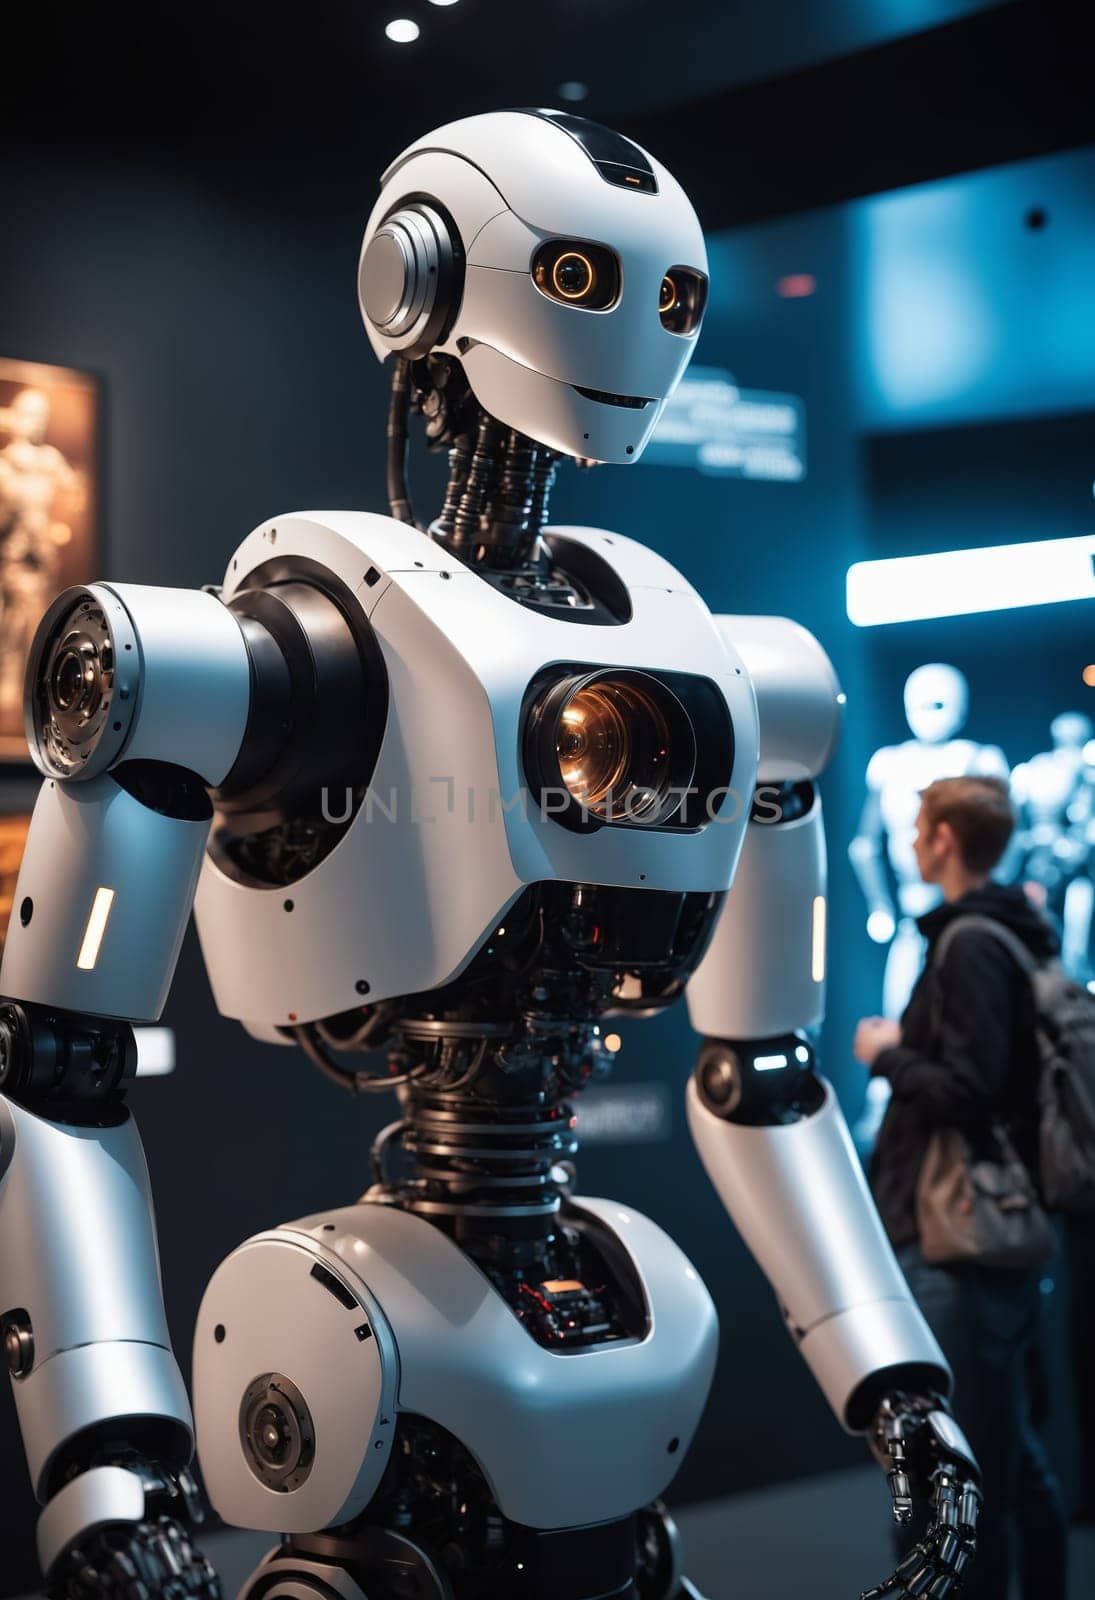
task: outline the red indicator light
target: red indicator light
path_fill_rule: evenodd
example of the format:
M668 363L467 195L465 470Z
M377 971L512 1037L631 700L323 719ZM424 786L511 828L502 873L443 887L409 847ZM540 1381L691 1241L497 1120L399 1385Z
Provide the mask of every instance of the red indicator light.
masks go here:
M776 281L776 293L782 298L792 299L809 297L816 292L817 285L815 277L811 274L803 273L784 275Z

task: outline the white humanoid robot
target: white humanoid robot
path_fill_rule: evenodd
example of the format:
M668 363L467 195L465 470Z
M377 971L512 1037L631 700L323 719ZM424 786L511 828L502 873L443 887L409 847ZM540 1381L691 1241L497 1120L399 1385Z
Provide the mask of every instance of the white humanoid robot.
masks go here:
M1095 789L1091 761L1093 724L1082 712L1063 712L1051 722L1052 750L1038 753L1012 772L1012 795L1019 817L1016 839L1017 869L1022 880L1039 885L1049 910L1060 918L1062 931L1062 962L1080 982L1091 978L1090 950L1095 887L1090 876Z
M701 1160L783 1304L788 1327L841 1424L871 1437L902 1521L922 1493L932 1509L925 1537L878 1594L957 1594L973 1551L977 1469L946 1405L949 1371L895 1264L811 1043L824 994L825 854L816 778L837 737L837 683L817 641L783 618L715 617L670 563L616 532L545 525L556 460L634 461L696 345L706 292L704 238L673 177L630 141L570 115L526 110L476 117L434 131L390 166L364 236L359 283L365 328L379 358L394 357L389 452L392 515L319 511L269 519L239 545L218 593L101 583L65 593L42 620L28 674L28 729L44 782L23 863L0 981L0 1296L7 1360L41 1513L39 1551L54 1596L212 1597L217 1582L184 1533L192 1416L167 1337L142 1149L123 1095L134 1066L130 1024L160 1015L192 901L217 1006L271 1045L296 1046L350 1091L396 1090L400 1114L374 1147L373 1184L362 1200L273 1228L243 1243L213 1275L195 1329L194 1386L199 1456L213 1505L228 1523L283 1536L244 1587L248 1600L680 1600L697 1592L680 1573L670 1522L657 1502L692 1440L712 1378L717 1332L711 1298L676 1244L633 1209L573 1194L571 1097L606 1064L599 1028L608 1015L653 1012L684 993L703 1042L687 1101ZM427 531L413 522L402 471L410 409L452 461L444 508ZM353 1069L346 1054L388 1045L388 1072Z
M856 835L849 848L849 857L868 907L867 932L874 942L889 945L883 983L882 1015L896 1020L901 1017L923 962L924 943L916 921L939 902L940 890L921 881L913 846L921 790L940 778L972 775L1010 777L1004 751L959 736L968 716L968 681L955 666L931 662L913 670L904 686L904 711L913 738L875 751L866 770L867 794ZM857 1145L871 1147L890 1093L884 1079L871 1079L862 1116L855 1129Z

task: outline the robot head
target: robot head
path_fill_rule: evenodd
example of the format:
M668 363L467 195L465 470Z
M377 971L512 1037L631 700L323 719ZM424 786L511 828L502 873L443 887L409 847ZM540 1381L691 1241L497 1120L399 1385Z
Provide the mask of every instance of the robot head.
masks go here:
M916 738L927 743L941 743L955 736L965 724L968 708L968 684L963 674L951 665L939 663L921 665L909 675L904 688L904 706L908 725Z
M637 460L695 347L707 297L706 254L700 224L685 194L671 175L636 144L595 123L564 113L532 110L489 113L448 124L406 149L388 169L364 236L359 268L359 299L366 330L379 360L393 353L414 359L436 350L459 359L478 402L491 416L552 448L578 458L623 463Z
M1053 719L1050 730L1054 749L1065 749L1078 750L1087 745L1095 732L1091 719L1086 714L1079 712L1063 712Z
M48 430L51 413L50 399L43 391L32 388L25 388L15 397L9 410L9 428L16 436L33 444L40 444L44 442Z

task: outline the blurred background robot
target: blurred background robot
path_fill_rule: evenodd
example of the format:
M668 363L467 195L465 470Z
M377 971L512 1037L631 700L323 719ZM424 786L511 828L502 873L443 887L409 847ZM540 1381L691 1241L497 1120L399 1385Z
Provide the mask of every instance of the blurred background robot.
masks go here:
M967 720L969 695L967 679L956 667L930 662L911 671L904 688L904 711L913 738L876 750L866 772L867 794L856 836L848 849L851 863L868 908L867 931L872 941L888 946L883 985L882 1015L900 1019L922 964L924 943L916 921L939 901L940 890L922 882L912 847L921 791L939 778L968 775L1010 777L1004 751L959 736ZM889 1084L882 1079L870 1080L864 1110L855 1127L856 1144L865 1151L872 1147L889 1095Z
M1040 889L1046 910L1059 921L1062 934L1062 960L1069 972L1081 982L1091 979L1090 949L1095 889L1090 874L1095 829L1095 747L1091 742L1095 729L1089 717L1079 712L1063 712L1054 718L1050 728L1052 748L1017 766L1012 773L1012 797L1018 813L1016 872L1023 881Z
M296 1046L349 1092L396 1091L400 1116L377 1140L364 1199L262 1232L231 1253L208 1285L194 1339L198 1452L213 1505L227 1522L283 1536L245 1585L246 1600L682 1600L692 1595L660 1497L689 1445L711 1382L717 1332L710 1296L676 1245L637 1212L574 1193L572 1096L605 1068L602 1020L686 1000L703 1042L688 1093L688 1121L711 1179L780 1298L789 1330L843 1427L869 1435L902 1521L929 1499L928 1531L881 1594L957 1593L973 1552L978 1473L946 1404L950 1373L895 1264L811 1040L825 999L825 851L816 781L838 733L838 684L818 642L783 618L715 617L671 564L619 533L546 524L557 459L626 463L638 458L698 339L707 286L703 233L672 175L630 141L568 114L519 110L436 129L390 166L364 236L359 281L364 325L378 358L392 360L388 515L314 511L265 521L237 548L217 593L101 583L59 596L37 632L28 674L28 729L42 784L0 975L0 1303L8 1365L41 1514L39 1549L53 1594L169 1600L215 1595L216 1580L185 1534L192 1418L165 1327L144 1157L124 1099L134 1060L131 1023L160 1015L192 902L218 1008L273 1045ZM404 470L410 414L451 458L445 504L427 530L414 522Z

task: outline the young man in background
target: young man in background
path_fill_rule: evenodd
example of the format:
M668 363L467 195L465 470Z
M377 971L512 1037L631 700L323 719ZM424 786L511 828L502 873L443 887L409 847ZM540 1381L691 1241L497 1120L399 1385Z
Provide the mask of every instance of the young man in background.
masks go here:
M967 1600L1006 1600L1012 1572L1020 1572L1023 1600L1065 1600L1067 1534L1060 1490L1030 1419L1029 1369L1039 1321L1041 1269L1013 1270L971 1264L931 1265L920 1252L916 1210L917 1182L933 1130L956 1127L967 1137L974 1159L996 1125L1004 1124L1029 1171L1037 1173L1037 1053L1030 981L1003 944L984 928L972 926L953 936L942 963L933 963L933 948L947 924L963 915L995 919L1020 938L1038 961L1051 957L1058 949L1056 935L1018 886L994 884L990 877L1012 834L1015 819L1004 780L961 776L937 781L922 792L914 849L922 880L941 887L944 902L918 920L928 945L926 964L900 1023L878 1017L862 1019L855 1032L854 1053L874 1076L887 1078L893 1090L871 1162L871 1182L878 1208L909 1284L954 1370L956 1411L982 1466L984 1494L978 1556L965 1592Z

